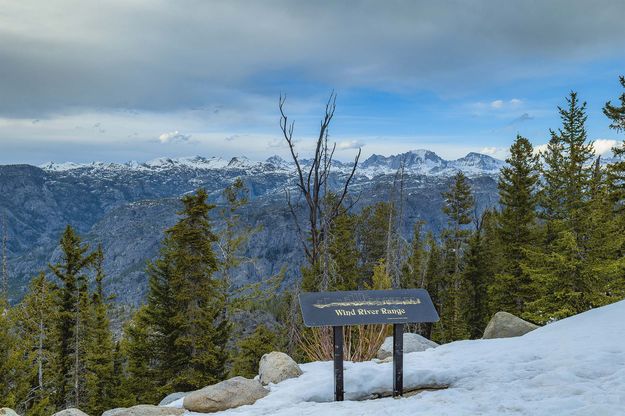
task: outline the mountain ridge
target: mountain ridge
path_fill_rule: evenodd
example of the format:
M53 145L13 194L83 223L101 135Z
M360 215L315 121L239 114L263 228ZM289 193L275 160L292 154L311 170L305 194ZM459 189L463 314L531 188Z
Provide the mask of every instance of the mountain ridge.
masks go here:
M31 278L59 258L58 240L66 224L71 224L92 248L102 244L105 254L104 268L108 276L107 292L117 294L119 302L137 304L141 302L148 287L144 264L156 256L164 230L176 223L180 197L201 187L207 190L210 202L219 206L212 214L215 226L220 226L219 212L224 203L223 190L237 179L242 179L248 188L250 202L240 213L246 225L263 227L249 243L244 256L255 259L255 263L237 272L236 285L253 282L276 273L285 265L287 269L287 281L296 278L303 259L295 225L285 200L285 189L290 189L295 196L295 166L282 158L273 156L261 162L252 161L243 156L227 159L197 156L182 158L157 158L148 165L130 161L126 164L97 162L86 164L46 164L43 168L30 165L0 165L0 214L6 218L8 229L8 254L12 299L17 300L24 293ZM424 231L438 233L445 227L447 220L441 210L443 203L442 193L450 187L453 174L461 170L467 174L477 201L478 213L497 203L497 179L502 162L486 155L470 154L454 161L445 161L434 153L425 150L408 152L398 155L369 157L359 166L350 186L354 201L354 211L358 212L365 206L390 199L397 176L397 166L404 165L404 208L400 222L400 233L409 240L415 221L425 221ZM337 162L328 182L330 189L338 189L352 169L352 163ZM302 160L305 168L311 161Z
M198 155L172 158L168 157L161 157L144 162L130 161L122 163L96 161L88 163L62 162L64 163L48 162L37 166L45 171L59 172L83 169L89 169L96 170L101 169L141 171L158 169L163 170L184 167L188 168L212 170L225 169L262 169L266 170L272 167L277 171L287 171L296 169L294 163L278 155L273 155L264 160L255 161L243 156L235 156L229 159L218 157L206 157ZM389 174L391 170L397 170L403 165L405 170L417 173L435 175L450 175L458 171L462 171L469 174L495 173L506 163L488 155L472 152L461 158L449 160L444 159L432 151L424 149L418 149L402 153L388 156L373 154L359 163L360 173L364 171L373 175ZM352 168L353 163L335 160L332 169L339 171ZM301 163L306 166L311 163L309 159L302 159ZM477 163L482 171L476 173Z

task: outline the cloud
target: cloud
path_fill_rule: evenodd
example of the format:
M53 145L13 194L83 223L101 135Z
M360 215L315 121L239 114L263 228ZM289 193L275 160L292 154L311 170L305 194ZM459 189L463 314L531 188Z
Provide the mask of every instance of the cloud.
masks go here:
M338 142L336 148L339 150L344 150L357 149L361 148L366 145L361 141L359 140L347 140L349 141L344 141Z
M507 148L495 147L485 147L481 149L479 153L485 154L499 159L504 159L506 158L508 153L508 149Z
M514 98L507 101L506 101L499 99L495 100L490 103L490 108L498 110L500 109L507 108L512 108L520 106L523 103L521 99Z
M529 113L523 113L518 117L514 119L508 124L509 126L521 123L528 121L533 120L534 117L530 116Z
M173 131L175 132L164 133L159 136L159 141L164 144L167 143L180 143L187 142L191 139L191 135L188 135L180 133L177 131Z
M595 154L600 155L606 154L606 153L610 152L613 147L617 146L618 143L617 140L609 139L598 139L593 142L593 149L595 153Z
M344 88L361 87L387 91L428 90L445 93L558 72L569 63L585 62L598 57L621 56L623 37L621 28L625 5L622 0L555 0L547 2L521 2L510 8L506 1L480 0L465 2L398 1L388 8L373 0L349 2L313 2L288 0L208 2L196 0L181 2L112 0L92 7L78 0L47 0L25 8L21 2L3 2L0 18L0 60L2 64L0 115L30 115L34 118L71 108L124 108L155 111L175 111L184 108L208 107L221 116L222 110L214 105L237 104L237 93L249 88L275 98L276 84L294 78L301 84ZM169 30L180 26L186 30Z
M488 155L492 155L496 153L498 150L498 148L496 147L485 147L481 149L480 153Z

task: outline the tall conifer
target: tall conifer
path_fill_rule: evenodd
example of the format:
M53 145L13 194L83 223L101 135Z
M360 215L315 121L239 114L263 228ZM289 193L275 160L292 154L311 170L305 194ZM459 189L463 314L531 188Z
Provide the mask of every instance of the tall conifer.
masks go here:
M95 258L95 253L88 253L89 248L74 231L68 224L60 240L62 255L60 263L49 266L53 273L60 280L58 306L59 315L57 325L58 347L57 354L58 362L56 404L58 408L64 408L83 405L85 397L85 346L89 303L88 298L87 277L86 273L92 265Z
M530 277L521 269L521 263L525 257L524 249L536 239L535 222L537 199L537 186L539 177L538 155L534 155L534 150L530 142L522 136L518 136L510 149L510 155L506 161L507 165L502 168L498 184L501 209L499 217L499 233L503 256L502 272L497 274L493 283L490 288L491 308L493 312L502 310L519 315L523 311L525 302L530 299ZM556 207L551 207L554 212Z

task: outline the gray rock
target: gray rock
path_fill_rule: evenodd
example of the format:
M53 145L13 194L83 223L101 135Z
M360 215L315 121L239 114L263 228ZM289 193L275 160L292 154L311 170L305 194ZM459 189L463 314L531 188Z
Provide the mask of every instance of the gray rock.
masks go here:
M169 404L184 397L190 393L188 392L176 392L168 395L160 401L158 405L160 406L164 406Z
M137 405L129 408L120 408L109 410L103 413L102 416L180 416L186 411L180 408L162 407L151 405Z
M195 412L204 413L215 412L252 404L269 393L261 384L258 380L253 380L240 377L235 377L190 393L184 399L183 404L185 409Z
M13 409L9 408L0 408L0 416L19 416Z
M104 412L103 412L101 416L115 416L122 411L126 410L126 408L115 408L113 409L108 410Z
M262 356L259 363L259 378L261 383L265 385L272 383L278 383L284 380L298 377L303 373L299 366L291 357L284 353L274 351Z
M87 414L76 408L69 408L56 413L51 416L88 416Z
M485 330L482 338L485 339L500 338L515 337L523 335L539 327L538 326L519 318L512 314L506 312L500 311L493 316L489 322Z
M403 333L403 352L407 353L424 351L430 348L434 348L438 346L438 344L420 335L412 333ZM386 338L377 353L377 359L384 360L393 356L393 336Z

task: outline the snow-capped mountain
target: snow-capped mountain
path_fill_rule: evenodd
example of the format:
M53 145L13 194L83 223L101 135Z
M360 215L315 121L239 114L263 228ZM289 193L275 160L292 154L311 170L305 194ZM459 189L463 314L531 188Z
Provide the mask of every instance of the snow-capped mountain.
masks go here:
M101 243L105 252L105 269L109 276L109 289L117 293L119 301L133 303L141 301L146 289L145 262L156 255L164 230L176 222L180 196L202 187L208 191L210 203L223 204L223 190L237 178L243 179L249 190L250 203L241 214L247 224L264 226L250 243L245 254L256 259L255 265L241 271L237 279L240 283L268 276L287 266L287 276L295 276L302 258L296 229L285 199L285 189L291 189L294 197L295 165L290 161L275 155L263 161L253 161L241 155L230 159L197 156L177 158L160 158L146 162L108 163L49 163L41 166L15 165L0 166L0 214L6 216L9 233L8 249L14 297L19 298L30 278L58 256L58 239L64 227L70 223L93 246ZM380 201L389 201L398 168L404 167L404 206L400 229L407 239L416 220L425 220L425 229L437 233L445 226L447 219L441 211L442 201L441 193L448 189L453 174L464 171L470 179L479 211L497 202L496 176L503 162L486 155L471 153L457 160L444 160L432 151L416 150L397 155L389 156L372 155L361 162L350 187L357 210ZM341 186L342 180L352 169L351 161L334 161L332 167L332 174L328 183L331 188ZM308 167L311 161L302 159L301 164ZM212 213L218 218L218 209Z
M392 156L372 155L360 163L357 173L370 178L382 175L393 174L403 166L404 172L418 175L441 176L450 176L461 170L469 176L497 175L504 162L487 155L472 152L463 157L456 160L445 160L432 151L420 149ZM173 158L159 158L143 163L133 161L121 164L97 162L81 164L71 162L61 163L50 162L40 166L43 170L55 172L66 172L76 170L114 170L143 171L152 170L161 171L179 169L218 170L245 170L249 172L285 172L294 171L295 167L292 161L287 161L275 154L264 161L253 161L244 156L237 156L228 160L217 157L206 158L201 156ZM352 167L352 163L335 161L332 166L333 171L348 173ZM304 159L300 162L305 166L311 164L310 160Z

